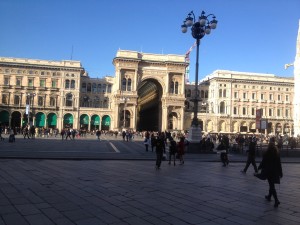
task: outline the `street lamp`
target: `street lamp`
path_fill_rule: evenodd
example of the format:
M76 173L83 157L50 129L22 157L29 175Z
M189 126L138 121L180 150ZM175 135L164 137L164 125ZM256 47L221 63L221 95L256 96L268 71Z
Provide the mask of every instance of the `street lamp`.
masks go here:
M123 129L125 129L126 125L126 110L125 110L127 105L127 101L130 99L127 97L122 97L120 100L124 102L124 105L123 114L124 112L123 117Z
M32 109L32 115L33 113L33 105L34 97L37 95L34 93L27 93L27 97L28 103L26 106L26 113L28 116L28 124L26 125L30 125L30 106Z
M193 11L191 11L187 16L182 26L181 27L182 32L186 34L188 27L191 27L191 31L192 35L196 40L196 47L197 45L196 54L196 61L195 84L195 88L194 99L191 100L194 102L194 113L189 134L189 138L191 142L199 142L199 136L201 141L201 129L199 126L199 122L197 117L198 111L198 102L200 101L198 91L198 79L199 57L199 51L200 39L201 39L206 35L210 34L211 30L211 29L215 29L217 25L217 21L215 16L212 14L205 15L205 13L203 10L197 22ZM212 20L207 19L212 16Z

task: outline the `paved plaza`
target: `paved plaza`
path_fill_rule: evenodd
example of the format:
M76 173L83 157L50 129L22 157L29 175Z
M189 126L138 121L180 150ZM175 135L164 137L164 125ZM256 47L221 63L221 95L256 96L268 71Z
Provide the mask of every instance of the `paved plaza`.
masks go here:
M134 225L201 224L209 224L213 225L222 224L278 224L291 225L300 223L300 166L298 158L282 157L284 174L281 184L276 186L281 205L277 208L273 207L274 201L268 203L263 197L268 191L268 185L266 181L259 180L253 176L254 169L250 166L246 175L239 172L245 166L246 155L230 155L231 162L228 167L222 167L217 154L187 154L185 164L173 166L164 161L160 170L155 170L154 153L145 151L141 142L137 141L128 143L118 140L104 138L100 143L92 139L68 141L39 139L30 140L18 138L16 143L1 142L0 153L0 225L48 225L52 224L63 225L99 225L106 224L117 225L130 224ZM58 156L65 156L64 151L69 151L70 158ZM39 156L34 159L32 151ZM13 153L9 155L8 145ZM41 157L43 153L51 158ZM79 156L85 156L81 160Z

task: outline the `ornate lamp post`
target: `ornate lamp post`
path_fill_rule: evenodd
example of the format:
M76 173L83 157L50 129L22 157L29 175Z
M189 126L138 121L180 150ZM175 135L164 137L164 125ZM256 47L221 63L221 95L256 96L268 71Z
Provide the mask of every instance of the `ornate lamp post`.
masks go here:
M196 40L196 47L197 45L196 54L196 61L195 84L195 88L194 99L191 100L194 102L194 113L192 122L191 127L189 133L189 137L190 142L195 143L200 141L201 139L201 130L197 116L198 114L198 102L200 101L198 87L198 79L199 57L199 51L200 39L201 39L206 35L210 34L211 30L211 29L215 29L217 25L217 21L215 16L212 14L205 15L205 12L203 11L197 21L193 11L191 11L187 16L182 26L181 27L182 32L186 34L188 27L191 27L191 31L192 35ZM212 20L209 20L209 17L212 17Z
M37 95L34 93L29 93L27 94L28 104L26 106L26 113L28 116L28 125L30 125L30 109L31 107L32 117L33 119L33 111L34 97Z
M130 99L127 97L123 96L120 100L124 102L124 106L123 113L124 113L123 116L123 129L125 129L126 125L126 111L127 101Z

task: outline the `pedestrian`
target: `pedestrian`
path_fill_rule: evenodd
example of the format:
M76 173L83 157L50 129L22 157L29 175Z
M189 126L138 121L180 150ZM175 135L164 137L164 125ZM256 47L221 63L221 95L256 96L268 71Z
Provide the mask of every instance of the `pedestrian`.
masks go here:
M147 136L146 138L145 136L144 143L146 150L146 152L148 152L148 148L150 144L150 140Z
M157 137L156 146L156 168L157 170L160 169L161 165L161 163L163 156L163 149L164 141L163 137L160 132Z
M226 167L229 163L228 155L229 145L229 139L226 135L222 135L220 143L217 148L217 150L221 151L220 152L220 156L221 162L222 162L224 167Z
M275 139L271 137L267 150L263 156L262 160L258 168L258 170L262 170L260 174L256 174L257 177L261 179L267 179L269 186L269 193L265 197L266 200L271 201L271 197L273 196L275 201L274 206L276 208L279 206L280 202L278 199L277 193L275 188L275 184L279 184L280 183L280 179L283 175L282 170L281 161L278 149L275 144Z
M256 174L258 171L255 160L255 155L257 142L255 136L252 137L249 137L248 139L249 145L249 149L247 150L248 156L247 155L247 160L245 168L240 172L245 173L246 173L248 168L250 165L251 163L253 166Z
M175 164L176 159L177 149L177 144L175 140L171 137L168 139L170 140L169 153L169 166L171 163L172 157L173 155L174 162L173 162L175 167L176 163Z
M185 142L184 139L186 139L182 136L181 138L180 136L180 140L177 145L178 153L180 161L180 165L183 165L184 163L185 146Z
M155 149L157 139L156 138L153 132L151 135L150 141L151 139L151 147L153 153L154 147Z
M60 134L61 134L62 141L64 139L65 131L66 130L62 129Z
M70 140L72 140L71 136L72 132L71 129L68 129L66 132L66 141L68 138L68 136Z
M101 140L100 138L101 134L100 130L97 130L96 133L97 138L100 142Z
M23 130L23 135L25 140L26 136L27 136L28 139L30 139L29 134L29 130L27 125Z

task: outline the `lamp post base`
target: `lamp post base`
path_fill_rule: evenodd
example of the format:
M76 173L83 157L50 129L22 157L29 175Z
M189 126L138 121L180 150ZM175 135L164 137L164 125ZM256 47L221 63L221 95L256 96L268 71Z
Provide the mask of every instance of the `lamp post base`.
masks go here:
M200 126L191 126L189 130L188 137L189 138L187 138L190 143L200 143L200 142L202 139L202 135Z

